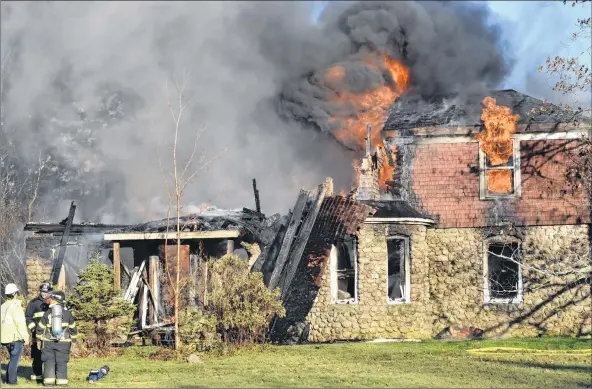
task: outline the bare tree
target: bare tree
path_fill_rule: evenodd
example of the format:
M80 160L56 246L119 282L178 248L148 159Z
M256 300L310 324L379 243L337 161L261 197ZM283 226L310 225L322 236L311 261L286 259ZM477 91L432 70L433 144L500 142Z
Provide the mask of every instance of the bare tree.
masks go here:
M182 211L185 191L188 185L199 173L203 171L212 163L221 156L221 153L209 158L203 153L197 153L197 147L205 129L203 125L197 129L190 155L183 162L179 152L179 145L182 121L185 112L191 102L191 97L186 99L185 95L190 75L190 71L184 71L181 81L174 79L174 87L178 97L174 100L167 96L168 106L173 123L172 170L166 174L161 161L160 165L167 195L167 235L172 226L175 232L176 256L172 269L168 257L168 240L165 240L165 270L169 284L173 293L173 304L175 335L175 349L179 348L179 320L180 294L182 286L181 265L181 232L186 228L189 221L182 223ZM174 214L174 222L171 227L171 214ZM167 95L169 91L168 82L167 83Z

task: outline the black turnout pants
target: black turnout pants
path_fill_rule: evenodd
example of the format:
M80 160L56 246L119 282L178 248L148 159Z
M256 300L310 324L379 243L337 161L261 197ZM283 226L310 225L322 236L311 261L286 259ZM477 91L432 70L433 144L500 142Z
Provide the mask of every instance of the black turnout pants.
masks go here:
M43 383L46 385L63 385L67 384L67 364L70 358L71 344L70 342L49 342L43 342L42 351L42 360L44 364L43 375L44 378Z
M43 363L41 357L40 341L38 343L37 339L33 338L32 341L31 346L32 368L32 375L39 377L39 378L43 376Z

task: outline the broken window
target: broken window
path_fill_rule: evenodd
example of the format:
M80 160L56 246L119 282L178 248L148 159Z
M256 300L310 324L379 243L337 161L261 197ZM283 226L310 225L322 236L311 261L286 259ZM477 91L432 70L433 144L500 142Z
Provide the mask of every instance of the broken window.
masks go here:
M518 242L488 242L486 245L486 269L485 302L517 303L521 301L522 295L522 280L520 259Z
M409 302L410 298L410 291L409 246L409 242L407 237L392 236L387 238L387 250L388 260L387 264L388 280L387 294L389 303L404 302Z
M332 277L332 298L335 303L357 303L357 266L356 243L355 238L349 238L332 246L331 251Z
M511 156L507 152L508 159L492 158L480 149L480 162L481 168L480 185L481 199L496 198L503 196L518 196L519 173L520 169L515 167L519 165L519 141L512 141L511 146Z

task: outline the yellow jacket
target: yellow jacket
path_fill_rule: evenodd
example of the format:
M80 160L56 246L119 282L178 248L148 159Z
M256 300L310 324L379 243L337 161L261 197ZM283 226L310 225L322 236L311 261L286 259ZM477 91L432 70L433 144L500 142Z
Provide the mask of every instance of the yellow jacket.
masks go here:
M29 333L26 324L25 314L22 305L22 301L18 299L9 299L0 306L1 314L0 318L1 322L0 331L0 343L5 344L20 341L24 341L29 339Z

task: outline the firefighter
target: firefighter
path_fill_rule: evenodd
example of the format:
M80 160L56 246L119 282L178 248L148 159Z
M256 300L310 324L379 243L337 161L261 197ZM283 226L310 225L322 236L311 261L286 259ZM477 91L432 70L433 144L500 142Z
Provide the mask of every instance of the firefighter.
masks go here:
M41 360L41 351L36 336L36 329L39 322L48 308L48 301L50 294L52 291L52 284L48 281L44 281L40 286L40 294L28 304L25 314L28 328L32 332L31 343L32 371L31 381L41 381L43 378L43 364Z
M27 330L25 315L22 305L22 301L16 297L19 293L18 288L14 283L8 283L5 288L6 301L0 306L0 342L4 348L5 346L9 353L9 362L7 367L6 380L6 384L17 384L17 377L18 363L25 347L29 342L29 334Z
M67 372L67 364L70 358L72 342L76 341L77 331L74 318L70 311L65 309L65 295L60 290L52 293L50 297L49 308L44 314L37 326L37 337L42 341L41 352L41 358L43 362L43 383L46 386L63 385L68 385Z

